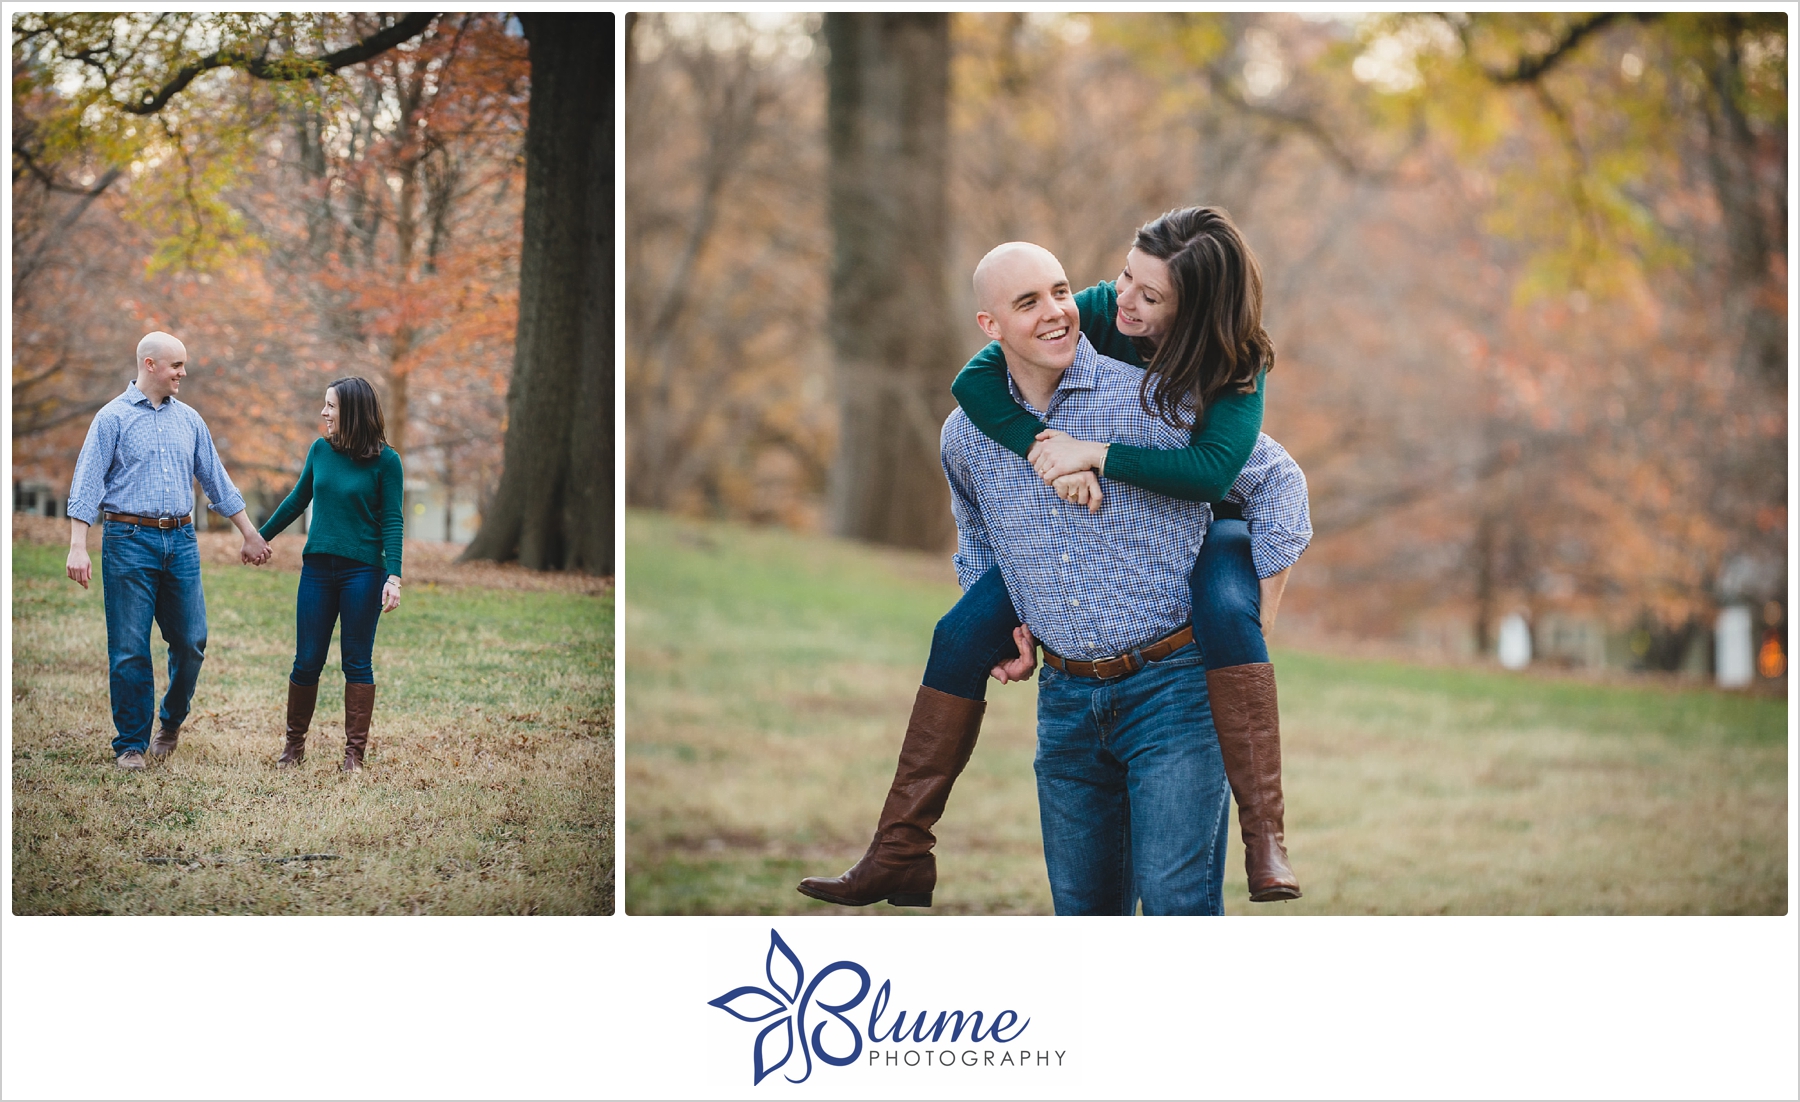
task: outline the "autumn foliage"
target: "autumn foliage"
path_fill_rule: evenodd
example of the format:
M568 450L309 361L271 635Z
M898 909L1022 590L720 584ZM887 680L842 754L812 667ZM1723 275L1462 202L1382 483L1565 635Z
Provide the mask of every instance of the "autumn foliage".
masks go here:
M1580 618L1646 639L1638 659L1672 666L1723 599L1786 600L1764 582L1733 592L1726 579L1779 573L1786 554L1786 35L1782 16L1685 14L1277 15L1178 14L1119 16L976 14L953 19L950 317L916 319L946 329L960 358L978 346L966 274L993 243L1028 237L1058 252L1078 286L1115 275L1134 226L1174 206L1203 202L1228 207L1259 254L1268 283L1265 317L1278 349L1265 426L1307 470L1318 538L1300 565L1282 617L1317 631L1426 641L1457 651L1489 645L1501 615ZM637 505L818 527L832 456L860 442L837 438L826 311L832 244L824 197L825 52L816 19L686 14L640 16L628 49L628 489Z
M409 478L443 483L464 500L478 501L496 482L516 315L523 141L529 75L524 41L497 15L449 15L365 62L295 81L222 67L203 72L152 117L130 114L138 90L159 87L196 55L202 32L220 52L254 42L270 58L327 55L378 31L375 15L105 16L64 13L18 16L14 26L14 476L65 487L92 409L119 393L133 375L132 350L143 331L165 329L184 339L192 358L182 396L207 418L235 481L267 509L297 473L328 382L347 374L368 377L383 395L390 440L407 458Z

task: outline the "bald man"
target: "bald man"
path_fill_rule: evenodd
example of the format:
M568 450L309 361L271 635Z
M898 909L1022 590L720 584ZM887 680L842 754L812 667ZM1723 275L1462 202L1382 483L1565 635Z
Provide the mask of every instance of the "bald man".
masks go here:
M198 479L216 512L227 517L243 535L242 562L262 565L270 550L247 516L244 501L227 474L200 414L174 398L186 373L186 347L169 333L151 332L138 343L136 380L95 415L80 453L67 502L72 528L66 575L86 589L93 573L86 540L91 526L105 515L103 597L107 628L110 696L116 733L111 745L119 769L142 770L146 757L163 758L175 750L204 657L207 630L199 557L192 519L194 481ZM156 714L149 633L154 621L169 646L169 685ZM160 716L160 729L151 737L152 714Z

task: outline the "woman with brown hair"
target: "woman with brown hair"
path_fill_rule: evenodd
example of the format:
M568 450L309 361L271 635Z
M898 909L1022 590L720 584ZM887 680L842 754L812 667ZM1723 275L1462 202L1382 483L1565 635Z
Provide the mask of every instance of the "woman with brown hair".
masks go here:
M1245 494L1232 492L1260 437L1266 375L1274 361L1274 347L1261 323L1262 279L1257 260L1224 210L1192 206L1169 212L1139 229L1117 282L1100 283L1074 295L1082 332L1100 354L1146 369L1140 396L1145 409L1179 427L1184 412L1194 418L1191 446L1169 451L1078 440L1047 428L1013 399L1000 346L991 343L964 368L951 388L966 415L987 437L1022 456L1065 500L1100 508L1098 474L1174 497L1212 503L1212 516L1191 577L1193 630L1205 663L1209 697L1226 773L1239 806L1250 898L1259 903L1301 896L1286 854L1275 683L1263 636L1285 584L1286 570L1310 537L1310 522L1300 516L1275 562L1260 562L1242 511ZM803 879L801 893L842 905L928 905L935 876L932 829L980 731L988 675L1004 682L1029 675L1036 657L996 566L975 583L937 626L896 772L874 839L859 863L839 877Z
M361 770L365 756L375 693L371 654L380 613L397 609L400 602L403 530L403 470L399 454L386 443L382 410L372 385L360 377L336 380L325 392L323 437L312 444L298 483L259 531L270 541L313 504L296 603L296 659L289 679L285 745L278 766L295 767L305 759L305 741L334 627L341 622L340 643L345 685L345 755L341 768L345 773Z

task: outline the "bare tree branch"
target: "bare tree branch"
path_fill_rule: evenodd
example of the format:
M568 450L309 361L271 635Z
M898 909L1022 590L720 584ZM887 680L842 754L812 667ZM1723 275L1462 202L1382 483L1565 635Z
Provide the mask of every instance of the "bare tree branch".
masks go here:
M1482 66L1483 71L1490 80L1503 85L1535 82L1553 68L1588 36L1610 24L1621 15L1629 15L1643 23L1659 17L1660 13L1651 12L1639 13L1601 12L1569 27L1560 41L1540 55L1520 57L1511 70L1498 71ZM1464 33L1465 45L1468 37Z
M121 110L138 115L153 115L204 72L223 67L236 67L259 79L282 81L313 78L365 61L415 37L426 29L440 13L409 13L404 19L352 45L314 59L283 59L275 62L230 51L216 52L184 67L157 91L144 91L139 103L118 104Z

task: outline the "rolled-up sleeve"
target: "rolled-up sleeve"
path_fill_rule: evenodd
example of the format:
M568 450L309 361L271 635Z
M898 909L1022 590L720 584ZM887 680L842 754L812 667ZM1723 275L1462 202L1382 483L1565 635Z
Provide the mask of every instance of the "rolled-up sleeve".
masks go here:
M1253 564L1259 578L1268 578L1291 567L1309 546L1313 534L1305 476L1298 464L1283 449L1265 475L1243 501L1243 514L1250 533Z
M245 509L245 501L227 474L210 433L203 420L196 415L195 447L193 459L194 472L209 500L209 508L223 516L230 517Z
M951 425L947 424L941 439L941 459L951 492L952 509L957 529L957 548L953 560L960 586L965 591L998 562L988 535L985 523L973 492L970 476L962 449L955 445Z
M116 450L120 429L119 418L109 404L98 412L91 423L79 455L66 503L66 516L93 526L98 520L104 495L105 477Z

